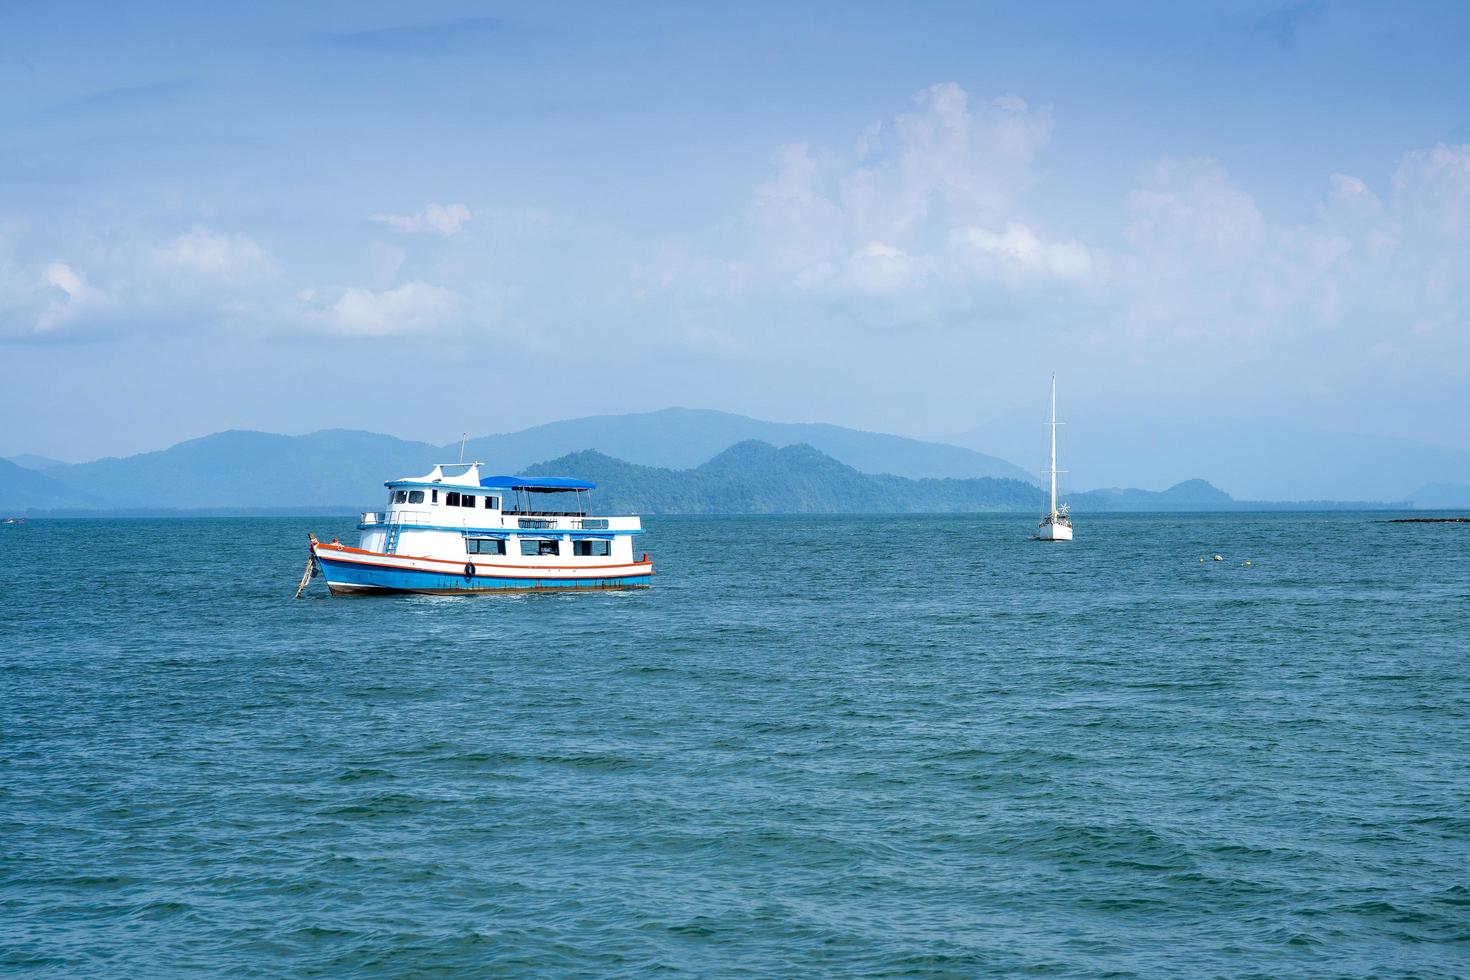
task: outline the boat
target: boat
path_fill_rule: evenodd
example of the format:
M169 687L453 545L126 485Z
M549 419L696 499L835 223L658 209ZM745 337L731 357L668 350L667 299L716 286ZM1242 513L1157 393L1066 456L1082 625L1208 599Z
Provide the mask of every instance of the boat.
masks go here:
M1071 541L1073 537L1073 528L1066 503L1059 508L1057 502L1056 478L1058 474L1056 452L1056 428L1058 424L1056 417L1056 377L1053 373L1051 385L1050 454L1048 473L1050 484L1049 510L1040 522L1036 540L1047 541Z
M357 527L360 533L357 547L310 537L310 556L302 587L319 571L333 595L393 593L453 594L561 590L626 589L650 586L654 568L646 553L635 559L632 541L643 531L639 516L593 516L588 512L593 483L573 479L485 474L479 462L435 465L427 475L387 481L388 501L385 511L362 513Z
M24 525L26 522L25 518L13 517L7 517L0 520L0 526L15 526Z

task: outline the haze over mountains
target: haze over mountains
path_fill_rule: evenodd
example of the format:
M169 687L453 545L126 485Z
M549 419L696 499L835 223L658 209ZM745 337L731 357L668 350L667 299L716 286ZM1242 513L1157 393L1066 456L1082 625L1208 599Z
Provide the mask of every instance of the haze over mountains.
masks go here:
M1341 499L1399 501L1431 498L1421 489L1430 484L1448 484L1433 499L1457 499L1460 504L1470 503L1470 452L1410 439L1336 432L1282 420L1222 420L1182 423L1163 415L1148 418L1061 413L1067 424L1059 430L1061 464L1071 487L1128 486L1163 487L1191 477L1204 478L1237 496L1266 500ZM1043 410L1026 415L1015 414L950 438L956 445L976 446L1034 469L1046 450Z
M637 464L684 469L698 466L738 442L756 440L780 447L804 443L862 472L897 474L910 477L996 477L1035 481L1035 475L1010 462L979 450L820 423L778 423L715 410L671 408L654 412L590 417L554 422L513 433L470 439L465 457L490 461L514 471L537 462L590 448Z
M612 498L647 513L722 510L918 510L1035 509L1041 499L1034 478L1013 463L974 449L828 425L774 423L716 411L669 409L657 412L575 419L467 441L465 459L481 459L502 473L559 466L569 474L607 483ZM155 452L68 465L35 458L0 463L0 509L7 511L89 510L302 509L376 506L384 479L425 472L432 463L459 458L459 445L438 446L367 432L327 429L300 437L229 430ZM1160 491L1117 489L1067 493L1066 497L1078 510L1229 509L1247 505L1197 478ZM1470 504L1470 490L1451 479L1425 489L1424 507ZM1437 466L1453 475L1459 472L1436 457L1422 453L1401 458L1396 487ZM1090 472L1084 439L1067 440L1078 463L1064 456L1068 470ZM1157 443L1155 454L1199 460L1195 450ZM1357 499L1403 502L1410 492ZM1316 500L1341 499L1339 493L1311 495Z

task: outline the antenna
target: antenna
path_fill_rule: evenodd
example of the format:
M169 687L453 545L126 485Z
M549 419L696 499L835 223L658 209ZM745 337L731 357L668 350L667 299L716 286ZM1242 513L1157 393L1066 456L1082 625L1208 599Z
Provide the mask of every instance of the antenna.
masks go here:
M465 444L467 437L467 433L462 432L462 436L459 460L461 464L463 463Z

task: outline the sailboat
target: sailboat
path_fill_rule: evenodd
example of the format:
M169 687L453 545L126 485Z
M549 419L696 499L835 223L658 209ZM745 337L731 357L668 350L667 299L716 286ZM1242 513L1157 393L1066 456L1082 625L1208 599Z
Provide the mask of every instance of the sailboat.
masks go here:
M1056 480L1058 472L1056 454L1056 428L1058 424L1056 417L1056 379L1054 373L1051 382L1050 458L1048 474L1050 482L1049 511L1040 522L1036 539L1044 541L1071 541L1073 537L1073 527L1065 504L1058 508L1057 499Z

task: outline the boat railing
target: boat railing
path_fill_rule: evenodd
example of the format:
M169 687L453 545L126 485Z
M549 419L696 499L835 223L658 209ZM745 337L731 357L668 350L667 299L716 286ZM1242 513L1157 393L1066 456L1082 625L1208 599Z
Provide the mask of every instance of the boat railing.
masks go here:
M607 530L610 526L608 518L588 518L579 512L505 512L504 517L516 516L516 526L523 529L556 529L562 524L557 518L571 518L565 523L568 528L576 530ZM434 524L432 512L417 510L393 510L387 512L371 511L361 512L359 524L363 526L390 525Z

